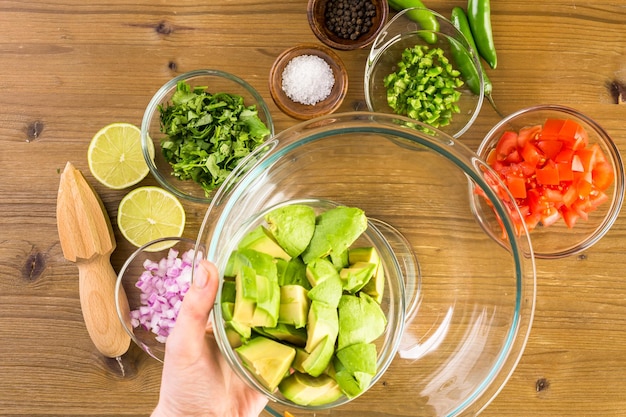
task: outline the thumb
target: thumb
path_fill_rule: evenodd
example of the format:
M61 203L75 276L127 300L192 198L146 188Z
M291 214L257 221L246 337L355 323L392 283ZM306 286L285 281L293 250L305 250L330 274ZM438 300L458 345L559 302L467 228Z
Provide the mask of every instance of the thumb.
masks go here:
M186 350L190 352L200 352L205 343L205 332L210 313L214 305L219 283L219 275L216 266L212 263L206 260L202 260L196 267L193 279L193 283L185 295L174 326L172 333L168 338L168 342L171 340L175 345L178 340L186 346Z

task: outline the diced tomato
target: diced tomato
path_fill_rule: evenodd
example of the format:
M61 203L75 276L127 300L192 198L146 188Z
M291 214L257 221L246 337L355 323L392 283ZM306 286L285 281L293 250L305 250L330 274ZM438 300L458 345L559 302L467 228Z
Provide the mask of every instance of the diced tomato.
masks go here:
M578 213L576 211L569 207L563 206L560 210L562 216L566 224L569 228L573 228L576 222L580 217Z
M528 141L524 146L521 151L521 155L524 160L525 161L533 166L543 165L545 158L543 154L539 148L531 141Z
M521 128L518 134L518 147L521 148L525 145L525 143L531 140L536 140L538 135L542 130L542 125L535 125Z
M547 119L543 125L540 137L545 140L557 140L564 124L566 120L558 119Z
M572 181L574 178L574 174L572 170L571 163L556 163L559 178L560 182Z
M546 227L552 225L558 221L561 216L561 215L557 208L553 207L548 208L550 209L545 210L541 218L541 224Z
M554 160L560 152L563 147L563 142L556 140L542 140L537 142L537 147L542 151L546 158Z
M519 173L509 173L506 177L506 184L513 197L517 199L523 199L527 197L526 190L526 181L524 177Z
M495 150L496 154L496 159L501 161L506 159L511 153L517 149L517 145L518 133L511 131L505 131L497 143Z
M589 172L595 164L595 154L594 150L590 149L581 149L576 151L575 155L578 157L582 166L581 172Z
M567 163L571 165L574 154L574 150L566 147L567 148L562 148L560 152L559 152L553 160L557 163Z
M612 167L610 163L605 161L600 163L596 163L592 170L592 180L596 188L601 191L605 191L613 182L614 178L614 172Z
M614 170L598 144L588 145L588 136L583 126L571 119L547 119L543 125L523 127L519 132L508 131L503 134L495 148L488 156L487 162L499 175L506 185L518 206L524 222L529 231L540 225L545 227L553 224L562 218L568 227L573 227L579 219L586 220L590 212L610 199L605 192L614 182ZM524 230L520 225L517 230Z
M559 175L557 165L550 159L543 167L536 170L536 179L538 184L545 185L559 185L560 183Z

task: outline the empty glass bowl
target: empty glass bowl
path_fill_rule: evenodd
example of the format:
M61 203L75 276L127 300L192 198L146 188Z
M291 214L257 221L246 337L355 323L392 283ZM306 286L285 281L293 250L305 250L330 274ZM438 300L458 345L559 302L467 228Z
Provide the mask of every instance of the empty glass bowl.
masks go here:
M598 146L609 165L610 174L614 177L612 183L603 193L601 197L604 201L591 211L586 212L583 206L573 204L576 219L569 220L573 225L568 226L561 215L554 224L547 226L541 222L529 232L532 242L535 257L551 259L569 256L580 252L592 246L608 232L619 214L624 198L624 166L618 149L609 135L598 123L575 109L558 105L538 105L520 110L504 118L490 130L476 151L485 162L491 160L490 153L495 151L496 146L505 132L519 132L521 128L545 125L547 120L570 120L581 126L586 133L588 144L582 146L583 152L587 152ZM545 187L557 191L549 196L556 208L566 201L558 201L559 196L567 194L564 187L575 189L574 179L564 179L554 186ZM479 196L475 195L477 217L486 223L497 221ZM523 207L533 205L528 203L529 199L517 202ZM599 174L594 171L590 182L596 181ZM592 191L589 200L598 197L597 191ZM546 151L544 158L552 152L544 146ZM561 141L552 141L543 143L554 143L558 145ZM558 155L547 159L559 160ZM587 197L579 199L583 204ZM540 198L549 198L547 194ZM560 209L565 213L567 209ZM486 229L492 229L491 225Z
M535 295L535 269L529 237L517 235L508 210L491 184L491 169L465 146L444 133L432 130L426 135L411 119L366 112L357 112L328 116L301 123L280 133L267 142L254 161L236 171L216 194L206 214L198 240L207 248L207 256L223 272L231 251L245 230L258 223L263 212L275 206L296 201L310 202L315 205L337 204L362 208L370 220L369 239L387 251L385 266L388 283L398 289L389 291L387 303L390 322L379 363L386 364L367 391L352 401L344 399L332 404L323 415L346 416L373 414L391 416L452 416L462 413L477 414L495 397L512 373L523 352L533 319ZM319 416L319 407L296 407L279 394L263 388L247 370L229 344L219 306L215 305L213 326L218 344L229 364L248 384L271 399L266 413L281 417L286 410L297 416ZM487 195L502 220L498 227L499 234L487 233L472 211L468 181Z
M404 51L417 46L432 49L440 48L444 55L456 70L473 67L477 78L475 82L476 90L472 92L466 79L464 85L456 90L462 93L457 104L461 112L453 114L448 125L438 128L456 139L469 129L478 115L482 106L484 95L484 87L481 71L475 71L481 67L478 57L470 47L464 35L446 18L431 10L419 8L408 8L399 12L390 19L378 35L372 45L366 64L364 82L364 89L367 106L370 111L382 113L395 113L387 99L388 93L384 81L388 75L397 71ZM412 18L413 13L430 12L440 28L436 31L424 27ZM464 55L462 61L455 60L456 53ZM419 105L421 111L431 104L429 103ZM461 71L461 79L464 79L465 73Z

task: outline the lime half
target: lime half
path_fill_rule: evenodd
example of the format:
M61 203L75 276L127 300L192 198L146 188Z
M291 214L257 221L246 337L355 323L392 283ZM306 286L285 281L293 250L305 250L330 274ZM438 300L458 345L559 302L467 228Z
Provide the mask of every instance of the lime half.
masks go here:
M178 199L171 193L159 187L153 186L146 186L137 188L129 192L121 201L118 208L117 219L118 227L123 235L129 242L138 247L158 238L169 237L181 237L184 230L186 218L184 208ZM167 241L160 245L154 245L150 247L150 251L158 251L172 246L174 242Z
M91 173L100 182L111 189L123 189L136 184L145 178L150 171L145 161L141 146L140 129L134 125L127 123L113 123L102 128L93 136L88 149L88 163ZM154 147L149 153L154 156Z

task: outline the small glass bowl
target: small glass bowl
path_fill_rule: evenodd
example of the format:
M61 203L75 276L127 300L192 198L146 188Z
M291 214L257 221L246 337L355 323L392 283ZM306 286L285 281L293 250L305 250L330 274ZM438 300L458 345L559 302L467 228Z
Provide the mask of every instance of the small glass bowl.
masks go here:
M161 143L167 136L161 132L160 114L159 106L167 104L176 91L178 82L184 81L192 87L207 87L207 91L213 94L220 93L226 93L240 95L243 99L246 106L255 105L260 118L270 130L270 138L274 133L273 121L268 107L261 95L249 84L235 75L218 70L210 69L201 69L182 74L170 80L161 87L151 99L145 111L141 126L141 140L144 157L151 172L161 186L170 191L178 197L195 202L205 204L211 201L214 191L207 195L200 185L191 180L181 180L174 176L172 167L163 157ZM150 152L151 147L150 142L152 142L154 149L154 158Z
M369 240L386 253L385 269L388 273L388 285L398 288L389 292L388 317L392 318L384 342L382 362L376 380L362 395L352 400L344 398L325 407L329 416L346 416L372 414L399 417L408 413L426 416L477 414L497 395L514 370L525 347L533 319L535 296L535 265L528 236L515 234L509 210L492 187L490 169L468 147L437 130L431 135L416 127L416 121L387 114L354 112L327 116L301 123L281 132L269 141L262 157L239 171L219 190L206 213L198 238L207 248L207 258L223 271L231 251L243 232L258 222L260 214L277 205L298 201L314 204L339 204L363 209L371 224ZM301 407L262 387L247 370L229 343L220 309L215 305L213 329L219 347L232 369L250 386L271 400L266 410L272 415L281 417L286 410L297 416L319 416L319 407ZM472 212L468 180L486 193L502 219L503 240L490 238Z
M151 326L159 325L169 331L175 321L178 311L176 307L168 309L174 313L172 317L162 317L162 321L137 325L137 321L132 318L141 309L151 310L147 305L170 306L162 300L147 299L151 294L164 296L172 304L177 300L181 300L191 282L194 264L190 262L183 264L182 273L179 279L175 282L169 282L171 292L176 292L176 296L170 293L165 296L165 289L158 290L157 286L165 282L162 278L168 265L166 260L170 255L178 259L176 265L180 268L173 268L170 275L180 273L181 260L201 259L205 252L202 246L196 247L196 240L181 237L168 237L157 239L142 246L129 256L119 272L116 283L116 307L119 319L132 340L143 350L154 359L163 362L165 351L164 339L158 337L158 330ZM146 263L150 263L152 268L156 268L155 263L160 263L158 270L151 273L151 278L142 279L142 274L146 273ZM128 299L128 310L117 296L120 288L124 289ZM144 310L144 317L148 317Z
M521 128L544 124L547 119L569 119L575 121L586 130L589 140L589 145L598 144L613 168L614 180L612 184L605 192L610 199L602 204L595 210L589 213L587 220L579 219L572 228L568 227L562 219L551 225L544 227L540 225L529 232L535 257L547 259L556 259L576 254L591 247L608 232L615 221L623 204L625 188L624 168L621 156L617 147L606 131L595 121L575 109L559 105L537 105L517 111L504 118L489 131L476 151L481 158L487 162L490 153L495 147L504 132L509 131L518 132ZM474 208L480 221L485 225L494 221L491 211L480 197L475 195L474 200ZM486 229L494 230L494 226L486 226Z
M479 58L471 48L463 34L447 19L438 13L428 9L418 8L408 8L399 12L390 19L373 43L366 64L364 82L365 97L368 109L373 112L394 114L394 110L389 105L387 101L387 89L384 85L385 76L397 71L404 49L416 46L426 46L430 48L440 48L452 64L454 68L458 69L453 57L452 48L465 50L476 68L480 68ZM458 104L460 112L452 116L450 124L437 128L441 131L455 138L459 137L469 129L479 114L484 98L484 85L481 71L477 71L479 91L477 95L469 89L467 82L459 89L461 96ZM409 18L411 14L422 11L431 12L439 26L439 31L434 31L423 27L417 22ZM436 40L433 44L429 41L433 36Z
M307 15L310 26L313 32L319 40L331 48L339 50L352 50L364 48L371 44L382 29L388 19L389 8L387 0L371 0L376 9L376 14L372 21L372 25L366 33L353 40L340 37L327 28L325 21L325 15L327 0L309 0L307 7Z

